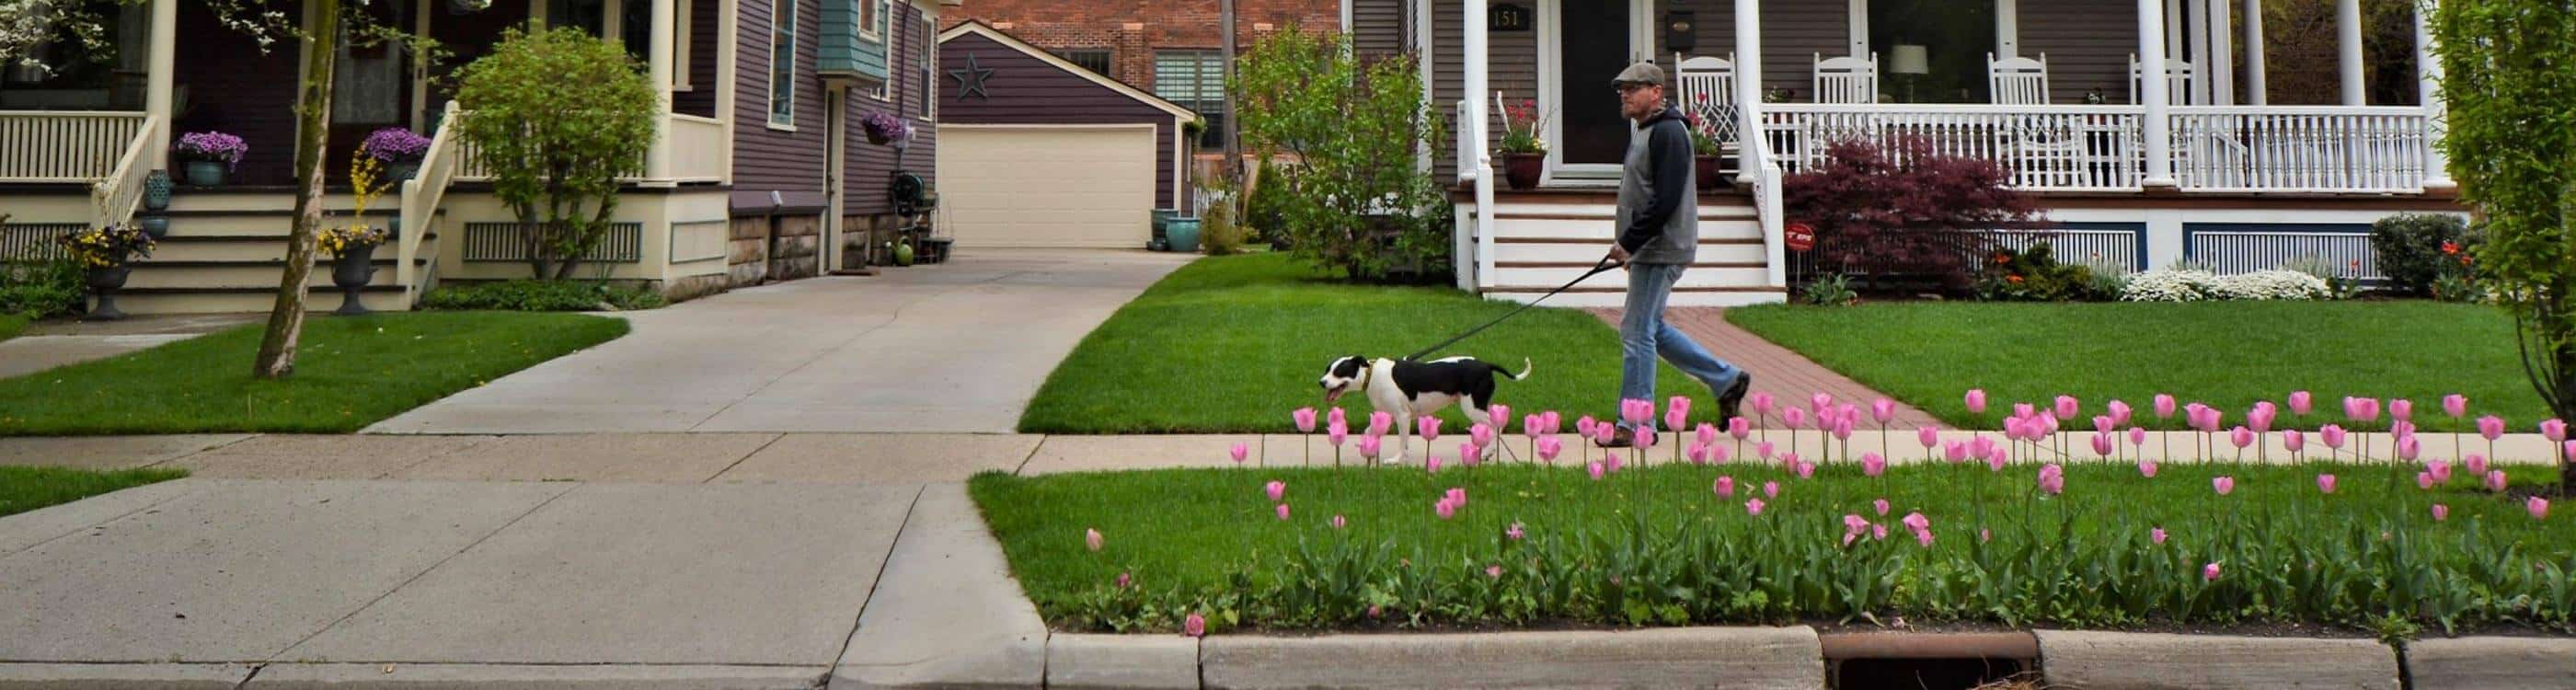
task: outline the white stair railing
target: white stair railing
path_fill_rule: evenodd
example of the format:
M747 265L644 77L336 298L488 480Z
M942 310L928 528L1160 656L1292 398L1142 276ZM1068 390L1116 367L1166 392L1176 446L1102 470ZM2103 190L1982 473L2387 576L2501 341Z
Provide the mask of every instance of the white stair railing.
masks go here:
M415 269L416 258L424 238L432 232L443 197L460 169L460 152L456 136L457 127L464 115L454 101L450 101L415 176L402 184L399 235L396 239L396 282L405 288L404 303L408 305L417 301L430 272Z
M103 180L91 184L94 210L93 227L121 224L131 220L144 190L144 179L152 169L146 161L151 158L147 150L162 122L158 117L144 117Z

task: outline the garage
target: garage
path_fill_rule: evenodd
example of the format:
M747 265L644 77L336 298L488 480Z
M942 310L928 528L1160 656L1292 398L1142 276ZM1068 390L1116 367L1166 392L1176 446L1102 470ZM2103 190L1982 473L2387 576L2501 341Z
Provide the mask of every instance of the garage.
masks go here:
M942 173L942 202L950 207L946 222L960 247L1143 247L1150 238L1151 210L1157 207L1155 126L1149 125L1076 126L1048 125L981 125L941 123L937 167Z
M1143 248L1151 240L1153 212L1188 200L1186 127L1199 117L1190 110L1074 64L980 22L966 21L940 34L940 69L944 74L939 104L937 164L944 229L960 248Z

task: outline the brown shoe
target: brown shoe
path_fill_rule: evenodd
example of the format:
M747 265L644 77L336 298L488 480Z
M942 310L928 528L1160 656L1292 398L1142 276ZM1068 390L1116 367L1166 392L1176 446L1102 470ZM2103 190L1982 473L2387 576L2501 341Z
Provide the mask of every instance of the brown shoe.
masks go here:
M1603 442L1596 438L1595 442L1599 447L1608 448L1624 448L1632 446L1635 440L1633 431L1625 427L1618 427L1609 441Z

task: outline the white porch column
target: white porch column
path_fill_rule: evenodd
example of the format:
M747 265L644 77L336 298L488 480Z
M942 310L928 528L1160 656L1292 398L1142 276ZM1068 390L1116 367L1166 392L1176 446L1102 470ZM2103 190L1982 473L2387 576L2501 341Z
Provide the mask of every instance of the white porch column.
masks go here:
M714 117L723 123L724 150L722 168L722 183L730 185L734 182L736 145L735 134L738 117L736 110L738 80L737 69L739 33L738 28L738 16L740 0L717 0L718 6L715 101Z
M1761 165L1768 161L1767 140L1763 134L1761 109L1763 93L1759 12L1760 0L1734 0L1735 65L1737 77L1733 83L1739 116L1738 173L1736 179L1739 184L1748 186L1758 183Z
M2168 31L2182 31L2188 38L2186 60L2194 66L2195 79L2190 80L2187 97L2192 105L2206 105L2215 103L2212 94L2214 66L2209 38L2210 30L2208 3L2198 0L2186 0L2184 4L2197 6L2189 7L2185 26L2168 26Z
M2245 78L2247 94L2246 104L2259 106L2267 104L2262 0L2244 0L2244 42L2246 47Z
M671 175L671 122L669 115L673 110L673 84L676 5L675 0L650 0L651 4L648 32L648 74L653 84L657 100L654 144L648 151L646 177L650 180L668 180Z
M2140 64L2140 96L2144 103L2144 114L2141 124L2144 143L2144 170L2141 186L2150 187L2176 187L2170 152L2168 88L2165 69L2167 37L2164 22L2164 0L2138 0Z
M2206 30L2207 42L2210 48L2205 54L2209 56L2206 81L2210 84L2207 104L2224 106L2236 104L2232 37L2230 29L2232 8L2231 0L2208 0L2205 6L2210 19Z
M1467 104L1467 116L1472 122L1459 124L1461 133L1469 138L1473 159L1458 161L1461 170L1473 170L1476 212L1477 276L1480 284L1490 284L1495 274L1495 257L1493 177L1487 134L1489 112L1486 107L1492 97L1488 82L1488 33L1486 0L1464 0L1462 7L1463 30L1461 59L1463 76L1462 94Z
M149 168L167 170L174 94L176 15L178 0L151 0L151 5L145 109L147 118L156 118L160 126L151 133L148 145Z
M2428 189L2451 189L2457 186L2447 170L2447 155L2439 148L2435 135L2443 129L2447 112L2441 89L2443 69L2438 56L2438 41L2430 31L2428 11L2438 0L2424 0L2416 5L2414 14L2417 50L2419 99L2428 121L2426 156L2426 178L2423 185Z
M2339 37L2339 66L2343 104L2349 106L2366 106L2366 98L2363 69L2363 44L2359 0L2337 0L2337 25Z

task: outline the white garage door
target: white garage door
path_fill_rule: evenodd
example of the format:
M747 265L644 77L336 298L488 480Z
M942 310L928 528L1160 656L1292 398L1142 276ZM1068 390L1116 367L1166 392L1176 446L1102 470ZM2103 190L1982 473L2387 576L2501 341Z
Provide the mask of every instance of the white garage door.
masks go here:
M937 182L948 229L959 247L1096 247L1141 248L1150 240L1159 148L1152 125L1120 126L1014 126L941 124L937 133Z

